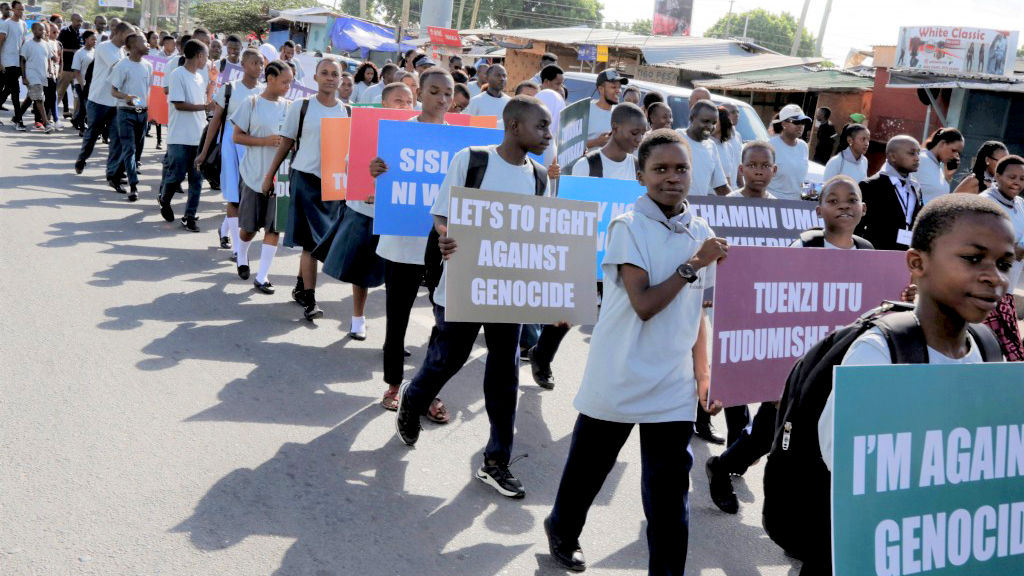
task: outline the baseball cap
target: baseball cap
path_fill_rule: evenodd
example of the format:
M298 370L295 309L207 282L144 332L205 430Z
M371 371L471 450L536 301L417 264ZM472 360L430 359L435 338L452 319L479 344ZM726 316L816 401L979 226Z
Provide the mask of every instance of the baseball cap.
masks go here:
M421 55L414 60L413 64L415 68L425 67L430 67L437 66L437 63L426 55Z
M623 85L628 84L628 78L621 75L614 69L610 69L601 72L597 77L596 82L596 86L600 87L602 85L607 82L619 82Z
M807 116L806 116L800 106L795 104L789 104L782 108L779 113L778 116L779 121L803 122L812 120Z
M850 115L850 119L854 122L859 123L863 123L865 119L866 121L866 116L863 114L859 113L855 113Z

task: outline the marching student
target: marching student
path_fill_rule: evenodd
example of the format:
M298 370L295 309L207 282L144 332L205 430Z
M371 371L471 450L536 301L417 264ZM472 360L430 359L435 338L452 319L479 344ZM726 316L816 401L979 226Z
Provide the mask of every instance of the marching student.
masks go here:
M269 270L276 252L279 238L279 226L277 220L277 196L261 191L265 176L281 143L280 133L291 104L284 96L290 88L294 77L290 68L284 61L276 60L266 65L265 72L266 84L261 94L248 96L228 119L233 127L233 142L245 148L239 167L240 180L238 185L240 196L238 211L239 241L237 247L237 267L239 276L243 279L249 278L248 249L257 232L262 228L264 232L259 271L254 281L255 288L267 295L276 292L268 278Z
M503 65L495 64L487 69L486 77L487 89L471 99L465 113L474 116L494 116L498 117L497 128L503 128L503 110L510 100L509 96L504 93L507 81L507 73Z
M112 29L110 39L99 44L96 49L93 64L93 73L86 105L88 127L75 166L75 174L81 174L86 166L86 162L93 152L97 139L110 133L116 111L117 100L112 96L109 77L114 65L125 56L124 40L132 31L132 27L126 23L120 23L117 27ZM117 190L122 165L118 162L120 158L119 139L113 137L110 141L106 174L108 184Z
M761 404L749 426L743 428L721 456L716 456L707 460L705 468L709 481L709 492L714 504L725 513L736 514L739 509L739 502L733 490L731 475L742 476L758 459L768 454L771 448L774 435L777 410L774 402L766 402ZM816 210L818 217L824 219L824 228L805 231L791 246L836 249L873 249L871 243L853 233L867 210L858 183L848 176L840 175L832 178L824 184ZM764 185L762 175L768 173L763 167L759 170L751 169L749 159L743 165L745 177L749 175L748 185L754 183L760 188ZM744 151L745 155L764 154L766 150L749 142ZM909 287L902 295L903 301L913 301L913 290Z
M950 193L950 182L953 175L959 166L960 157L965 141L962 133L954 128L940 128L931 134L920 153L920 162L916 177L924 204L940 196Z
M455 85L453 102L449 110L452 113L463 113L466 107L468 107L470 100L470 94L466 85L461 83L456 83Z
M709 100L700 100L692 104L689 115L690 125L685 129L677 130L687 144L691 152L693 174L689 191L690 196L702 196L712 194L727 195L730 191L717 149L712 140L712 135L719 118L718 108Z
M169 35L164 35L161 41L161 49L154 55L168 60L164 70L164 78L167 78L172 70L171 64L172 60L176 65L179 53L177 49L178 47L175 38ZM163 125L153 120L151 124L156 126L157 134L157 141L155 149L162 149L163 139ZM147 130L147 137L150 135Z
M1009 154L1006 145L999 141L991 140L983 143L975 156L971 171L960 183L953 192L960 193L970 193L977 194L989 188L995 180L996 166L1001 159Z
M395 76L399 69L394 63L388 63L383 66L380 71L380 81L368 87L363 91L358 103L369 104L377 104L381 103L383 88L395 81Z
M741 197L771 199L777 199L767 189L777 170L774 148L767 141L755 141L745 144L742 150L739 171L745 184L741 189L730 192L726 197Z
M10 3L11 9L10 16L4 20L0 21L0 67L3 73L3 90L0 90L0 106L1 108L10 96L13 108L12 122L18 131L25 131L20 111L20 87L23 80L23 72L20 56L22 46L30 36L27 25L23 18L24 6L19 0L15 0Z
M514 95L523 95L536 97L540 89L539 85L537 83L530 81L522 81L517 86L514 92Z
M355 82L352 98L353 103L359 103L363 102L362 97L365 92L379 81L379 72L376 65L370 61L366 61L361 64L357 70L354 78Z
M111 72L110 79L112 95L118 100L116 123L116 133L120 141L121 161L127 174L130 190L126 200L133 202L138 200L138 161L141 157L144 145L145 129L148 122L148 98L153 76L153 68L150 62L141 59L150 51L143 36L131 33L126 39L125 44L129 52L128 57L118 62Z
M349 333L352 339L361 341L366 339L365 306L370 288L382 285L385 280L385 262L377 253L378 236L373 234L374 195L366 201L347 200L340 216L318 245L312 256L323 262L324 273L338 280L352 285L353 297L353 313ZM395 82L385 88L382 95L384 108L413 110L414 97L407 84L400 82ZM379 163L373 162L369 168L375 178L379 173Z
M347 72L343 72L342 74L338 91L338 98L347 106L354 102L352 97L354 86L353 75Z
M304 74L298 61L293 61L296 54L296 44L291 40L286 40L282 45L279 52L279 59L287 64L290 63L294 64L296 72L295 80L301 83L304 79Z
M254 49L246 49L240 59L244 77L225 84L218 89L213 98L214 111L201 152L196 157L196 167L201 166L213 148L215 139L219 140L218 152L221 158L220 182L222 195L226 203L226 216L218 232L220 247L226 249L235 247L233 255L237 263L237 247L239 243L239 166L245 148L236 147L233 136L234 128L230 118L250 96L260 94L265 86L259 81L264 69L262 55ZM233 44L231 36L227 44L230 58Z
M419 109L419 104L417 100L417 95L419 88L419 74L414 72L399 71L395 77L396 81L403 83L409 88L409 92L413 97L413 109ZM388 108L387 104L382 102L383 107Z
M45 25L37 21L33 23L31 28L32 38L21 46L20 54L21 62L20 68L24 84L28 87L28 101L33 107L36 116L36 120L33 131L38 132L52 133L55 129L53 123L48 120L48 114L45 108L44 90L48 79L48 62L51 54L51 50L44 38ZM16 108L18 108L17 99L15 99ZM24 110L24 105L18 110Z
M72 126L79 130L79 137L84 137L86 125L86 114L87 86L85 75L89 66L93 62L97 37L94 31L87 30L82 33L82 46L73 56L71 68L74 74L74 87L76 99L75 115L72 121Z
M302 252L296 285L292 292L293 299L303 307L305 318L309 320L322 316L324 312L316 305L315 292L317 276L317 263L312 253L338 217L342 204L337 202L323 202L321 190L321 119L348 117L345 107L336 97L342 70L338 61L326 58L317 63L314 79L317 85L317 95L293 102L281 133L281 144L263 180L261 189L265 195L274 189L274 179L286 156L292 154L289 177L290 196L288 218L285 228L285 245L289 247L302 247Z
M837 154L829 159L825 166L823 179L827 181L840 174L844 174L859 182L867 180L868 164L866 156L870 143L870 130L861 124L846 124L840 136Z
M184 214L181 221L184 228L191 232L199 232L195 217L198 209L202 184L202 174L194 163L199 149L203 127L206 123L206 113L213 108L213 102L207 103L205 82L208 48L202 41L190 40L184 47L185 63L171 72L167 84L169 92L168 99L170 105L169 112L168 148L164 158L160 194L161 216L170 223L175 218L171 202L182 181L188 177L188 198Z
M910 248L905 256L912 282L917 288L917 298L913 314L922 335L928 364L967 364L1002 360L987 355L989 348L980 341L988 332L969 333L967 325L981 323L992 313L1009 290L1008 278L1015 259L1014 229L1005 212L991 199L965 194L946 194L931 201L921 210L915 223ZM888 365L893 363L890 341L877 325L858 337L844 354L842 365ZM833 469L834 388L818 420L817 436L822 460L829 471ZM804 561L803 574L831 574L828 524L807 527L819 534L816 549ZM827 487L821 492L827 497Z
M877 250L905 250L910 246L912 225L923 204L920 187L912 175L917 171L920 161L920 148L913 136L899 135L890 139L886 146L887 162L879 173L860 184L864 200L872 208L862 220L857 233L869 241Z
M718 106L719 119L712 133L712 140L718 153L729 188L734 189L739 188L737 182L738 168L741 161L741 151L742 147L737 145L741 139L730 114L726 106Z
M1024 159L1014 154L1002 158L997 165L995 181L991 187L981 193L981 196L995 201L1007 214L1014 229L1014 259L1013 266L1009 273L1009 288L999 303L997 309L991 312L986 320L986 324L996 333L1005 357L1008 361L1024 361L1024 347L1022 343L1013 293L1013 289L1020 285L1022 273L1024 269L1024 200L1020 196L1024 186Z
M808 170L808 145L801 137L812 121L797 104L789 104L780 110L777 121L772 123L776 135L771 138L770 142L775 150L778 169L769 189L776 197L786 200L801 200L803 186Z
M650 574L684 574L688 536L688 478L693 459L689 446L696 411L703 409L717 414L722 404L707 401L710 376L708 333L702 306L704 290L714 285L715 264L727 256L727 241L715 237L706 221L692 213L687 202L691 166L686 144L677 132L665 129L648 134L639 148L639 179L648 191L636 201L634 209L611 221L604 261L605 288L600 316L594 330L584 376L573 406L579 411L562 477L551 514L544 521L550 552L559 563L574 571L586 570L586 562L579 540L590 508L635 424L640 427L643 508L646 516Z
M425 258L427 239L423 237L381 235L375 252L385 261L386 323L383 363L384 380L388 387L382 399L382 406L388 410L397 410L397 396L399 387L403 381L405 350L405 340L411 312L426 272ZM427 70L420 76L421 84L419 98L422 105L422 113L409 121L433 124L446 124L444 118L454 97L455 85L451 74L443 68L435 67ZM449 419L448 410L439 398L435 398L426 414L427 418L437 423L447 423ZM381 158L375 158L370 165L371 174L375 179L387 171L388 167Z
M674 119L671 108L664 101L654 101L647 108L647 116L651 131L666 128L672 128Z
M513 440L518 391L520 324L445 321L447 265L433 296L435 323L424 362L412 381L404 383L400 388L396 427L402 441L411 446L418 442L421 416L425 414L443 387L466 363L479 333L483 328L488 351L484 375L483 390L490 427L490 436L484 452L482 464L474 476L507 497L520 498L525 496L523 485L509 470ZM479 183L478 188L509 194L546 195L549 189L547 175L543 166L528 157L529 153L542 155L551 142L551 115L537 98L519 96L511 99L503 110L504 136L501 144L486 148L486 167ZM457 240L446 235L451 187L467 184L471 157L479 153L468 147L455 155L431 210L434 217L434 229L439 235L439 249L445 259L457 257Z

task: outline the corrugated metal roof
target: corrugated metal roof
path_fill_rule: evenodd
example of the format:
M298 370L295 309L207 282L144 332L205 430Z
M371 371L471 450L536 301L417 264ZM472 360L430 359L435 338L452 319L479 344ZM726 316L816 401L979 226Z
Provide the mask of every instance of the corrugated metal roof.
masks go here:
M695 80L693 85L718 90L789 92L802 92L815 91L842 92L867 91L873 89L874 81L872 76L855 74L836 69L810 69L803 67L790 68L752 72L727 76L717 79Z
M747 53L743 55L716 56L699 58L674 58L657 65L719 76L765 70L819 64L824 58L808 58L792 57L780 54L760 53Z

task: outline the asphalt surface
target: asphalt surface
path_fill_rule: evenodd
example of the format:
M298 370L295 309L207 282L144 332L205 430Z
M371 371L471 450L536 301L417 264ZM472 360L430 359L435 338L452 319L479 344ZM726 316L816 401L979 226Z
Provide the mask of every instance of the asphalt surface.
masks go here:
M416 449L408 449L395 436L393 413L381 409L384 291L373 290L368 304L368 341L347 338L351 308L349 287L322 276L317 295L327 315L315 323L306 322L288 296L299 263L296 251L281 249L270 276L279 293L268 297L237 277L227 251L214 245L223 210L219 195L204 190L197 235L161 220L152 189L159 183L161 151L154 150L155 138L146 139L140 201L133 205L104 185L105 146L99 145L83 176L72 171L80 141L72 128L53 135L15 133L6 112L0 130L0 269L4 274L0 306L0 575L416 575L565 574L548 556L541 520L550 512L576 415L571 405L588 353L589 329L573 329L554 362L557 389L547 392L534 385L524 362L514 453L530 455L512 468L528 489L524 501L507 500L472 477L488 432L482 397L483 338L471 360L440 394L454 414L446 427L427 422ZM694 440L688 561L690 575L796 575L792 562L767 538L760 524L763 461L734 483L743 507L737 516L723 514L710 502L703 462L722 449ZM634 432L592 510L581 541L594 575L645 574L647 555L641 500L638 434ZM432 321L424 291L415 308L408 335L407 379L422 360Z

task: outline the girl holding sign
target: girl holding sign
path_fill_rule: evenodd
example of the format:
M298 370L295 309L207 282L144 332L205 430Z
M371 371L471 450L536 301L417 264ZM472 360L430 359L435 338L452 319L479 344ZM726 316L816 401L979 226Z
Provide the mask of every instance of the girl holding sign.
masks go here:
M255 288L266 294L273 294L275 290L268 278L270 266L276 253L279 236L279 225L276 220L277 210L277 197L259 190L281 140L280 131L292 103L284 98L290 87L294 77L290 68L282 61L276 60L266 65L265 74L267 84L261 95L250 95L229 119L234 128L233 139L235 143L245 147L245 153L239 167L240 178L239 187L240 197L239 210L239 241L237 247L237 261L239 277L249 279L248 248L260 228L264 230L259 273L254 281Z
M588 512L634 425L640 424L643 506L648 522L649 569L652 574L684 574L688 536L688 480L692 459L688 446L698 408L716 414L722 404L707 401L710 376L708 337L703 308L703 291L714 284L715 263L725 258L728 248L725 239L716 238L705 220L692 214L686 200L690 183L690 156L682 137L668 128L649 133L639 148L639 179L648 192L637 200L634 210L618 217L609 224L607 249L603 264L605 283L602 310L593 333L586 369L574 406L580 411L552 514L543 522L552 556L567 568L578 571L587 568L579 540Z
M385 262L386 310L386 330L384 348L384 379L388 387L381 404L387 410L397 410L397 392L403 380L404 359L406 355L404 341L412 309L419 291L426 270L424 257L427 243L426 237L399 236L382 235L379 241L376 252ZM419 100L422 106L422 113L409 121L433 124L446 124L444 118L453 101L455 85L451 74L443 68L435 67L427 70L420 76ZM439 398L435 398L426 416L436 423L447 423L449 419L448 411ZM382 159L376 157L370 164L371 175L376 179L389 169Z

